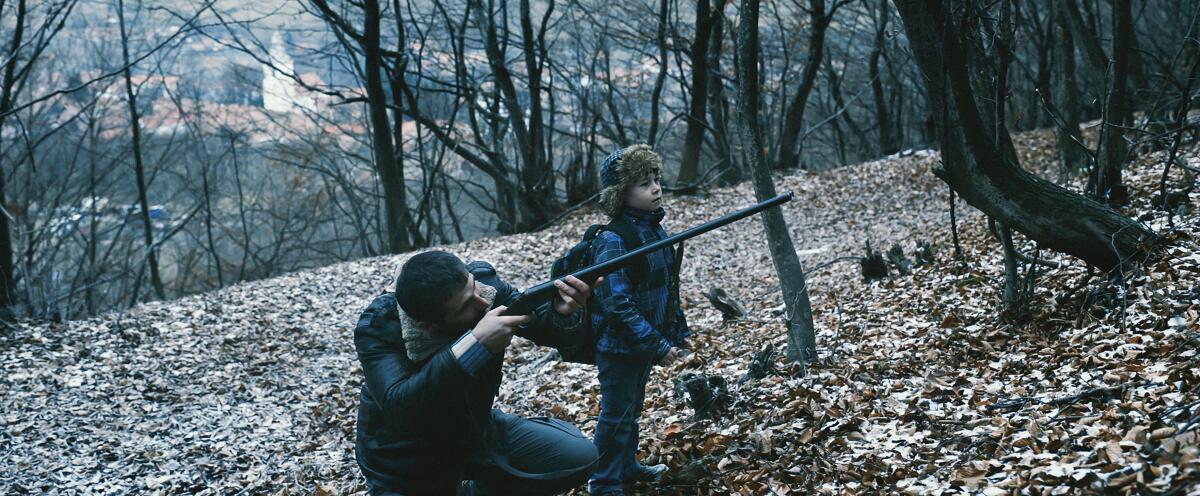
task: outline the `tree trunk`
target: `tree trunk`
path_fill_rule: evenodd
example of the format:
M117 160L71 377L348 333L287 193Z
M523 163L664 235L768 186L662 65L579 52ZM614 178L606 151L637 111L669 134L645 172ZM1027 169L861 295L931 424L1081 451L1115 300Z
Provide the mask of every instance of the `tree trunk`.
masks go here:
M522 189L514 199L522 208L520 212L512 212L517 218L513 231L522 232L539 226L551 218L556 210L553 184L553 173L545 162L540 99L540 64L536 62L533 52L538 44L533 34L528 0L521 0L521 20L525 61L528 73L530 102L528 107L521 105L511 73L507 66L505 53L498 38L498 30L507 26L496 26L493 12L477 0L472 0L476 22L483 36L488 62L503 104L522 159L521 178ZM526 123L524 116L528 109L531 123ZM506 7L506 2L502 0L499 7L503 11Z
M758 32L759 0L742 0L739 9L740 18L737 42L739 58L737 68L739 128L745 155L749 161L756 198L761 202L777 195L765 151L759 113L761 104L759 83L759 36ZM788 359L809 364L815 357L815 338L810 301L803 271L780 206L765 211L762 216L769 247L776 270L779 276L788 318L788 334L789 338Z
M363 0L364 28L361 44L364 52L364 67L366 79L367 104L372 136L372 142L377 173L384 192L384 204L388 252L393 253L407 252L411 247L406 221L408 214L405 179L396 162L395 147L400 145L394 144L388 114L388 105L381 74L383 69L380 40L380 8L378 0Z
M1066 15L1063 11L1062 0L1055 1L1053 31L1055 43L1053 47L1054 68L1052 72L1052 86L1051 95L1058 118L1055 124L1057 144L1064 171L1077 174L1085 170L1088 165L1087 152L1082 145L1082 134L1080 130L1080 117L1078 91L1076 87L1074 42L1072 32L1067 23Z
M652 148L656 145L659 123L659 115L662 95L669 64L667 57L666 33L669 14L669 0L660 0L656 41L659 54L659 69L652 92L650 104L651 110L650 125L647 142Z
M957 29L962 23L948 19L946 14L963 15L962 0L901 0L896 2L919 66L924 73L932 118L942 138L941 149L944 167L936 173L969 203L1008 227L1019 231L1045 247L1075 256L1103 270L1115 269L1143 259L1158 240L1156 235L1140 224L1099 203L1072 193L1025 171L1015 160L1015 152L996 149L992 137L992 124L980 111L987 112L987 106L977 101L970 79L967 52L962 45L963 33ZM1011 148L1006 130L997 130L997 135Z
M696 182L699 176L699 158L705 130L707 126L706 111L706 104L709 97L708 87L710 75L709 68L709 47L714 17L710 9L709 0L697 0L696 33L690 51L692 78L691 100L685 138L676 186L690 185Z
M205 225L207 248L212 259L213 266L217 276L218 288L224 288L225 284L223 276L222 263L216 245L212 227L214 222L211 201L212 193L209 182L209 168L211 164L202 164L202 192L204 197ZM93 192L92 197L94 202L95 195L93 186ZM94 253L90 253L91 256L94 260Z
M538 34L534 34L529 0L520 0L522 44L528 83L529 140L522 171L523 187L523 202L530 203L531 218L525 221L522 231L542 225L557 212L555 190L555 175L546 151L547 139L542 106L542 72L547 59L544 36L555 5L554 1L545 2L546 8ZM521 119L523 114L515 117Z
M392 119L391 133L393 137L394 166L400 181L399 189L400 217L399 222L401 227L407 230L408 249L430 245L428 238L420 233L420 221L414 221L411 209L408 206L407 182L405 178L403 127L403 100L400 95L403 91L401 82L406 73L404 60L389 70L385 68L391 93L392 107L391 111ZM394 1L392 9L396 11L396 18L398 26L397 51L403 52L407 47L403 19L399 12L400 5ZM428 206L429 188L424 188L422 197L417 200L418 205Z
M851 103L846 102L841 92L841 88L844 81L844 75L837 74L832 62L832 57L827 57L824 65L827 77L827 82L834 105L833 112L841 115L831 121L840 136L840 128L837 124L838 119L844 122L853 134L854 139L863 144L868 142L867 134L853 118L849 108ZM842 156L842 164L846 166L846 160L843 151ZM855 156L859 159L863 154L862 150Z
M888 9L888 0L880 0L873 48L870 54L868 68L879 131L880 154L885 156L897 153L901 147L893 128L892 118L888 109L883 89L882 76L879 70L879 60L885 47L887 22L890 16Z
M799 143L807 101L813 89L818 70L823 60L825 36L834 12L825 13L825 0L809 0L811 15L811 34L808 55L802 74L800 86L787 108L776 156L773 167L782 169L795 168L799 166Z
M130 115L133 155L135 163L135 173L139 206L141 210L140 215L143 226L143 236L146 252L146 258L150 273L152 286L156 295L160 300L165 298L165 291L159 270L158 258L153 236L153 227L150 215L142 151L141 137L136 95L133 90L128 45L128 34L125 23L124 6L124 0L118 0L117 6L124 68L123 73L127 98L128 108ZM138 288L134 287L136 301Z
M1121 173L1127 150L1123 129L1132 123L1130 96L1127 85L1132 33L1131 5L1129 0L1113 0L1112 18L1114 27L1112 69L1102 125L1098 155L1098 163L1089 182L1091 195L1098 200L1113 205L1121 205L1128 201L1128 193L1122 182Z
M728 101L725 97L725 86L722 75L721 64L726 23L724 13L727 0L714 0L710 15L713 21L709 46L707 46L709 75L708 93L710 120L718 153L724 165L718 185L732 185L741 180L743 175L740 163L734 155L730 142Z
M1104 52L1099 40L1084 23L1077 4L1076 0L1055 0L1056 5L1062 14L1074 42L1083 48L1083 52L1093 70L1102 75L1106 73L1108 65L1108 57Z
M4 317L16 303L16 294L13 252L9 221L10 212L6 194L5 172L0 162L0 318ZM3 78L0 84L0 129L3 129L3 124L15 98L16 69L19 61L17 54L22 45L27 12L25 0L18 0L13 35L6 56Z

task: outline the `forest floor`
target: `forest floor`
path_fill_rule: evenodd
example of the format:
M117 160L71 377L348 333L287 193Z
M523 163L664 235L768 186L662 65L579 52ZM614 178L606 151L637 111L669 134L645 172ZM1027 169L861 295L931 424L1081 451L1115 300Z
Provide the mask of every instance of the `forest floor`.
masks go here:
M1017 238L1019 249L1060 267L1038 267L1029 320L1018 325L1001 320L1002 253L980 212L960 202L957 209L962 260L954 259L947 188L933 176L937 153L918 151L821 173L798 172L776 177L777 190L797 194L783 209L808 277L818 344L818 360L806 370L785 361L786 339L780 292L759 220L741 222L690 242L683 272L683 298L696 349L683 363L653 371L641 424L643 461L669 463L673 474L661 484L630 487L635 493L726 494L866 493L983 494L1165 493L1200 494L1200 204L1198 191L1169 227L1167 215L1151 208L1167 152L1143 152L1125 171L1134 200L1124 210L1169 240L1157 258L1126 276L1124 288L1090 276L1084 263ZM408 254L360 260L250 283L172 301L142 304L129 312L58 324L24 322L0 335L0 493L253 493L352 494L364 490L352 449L360 375L351 334L359 311L387 286ZM496 406L521 415L550 415L573 421L590 437L599 408L595 367L556 361L549 350L518 339L506 354L506 379ZM547 275L549 264L602 216L585 210L542 232L484 239L443 247L467 259L489 260L514 285L524 288ZM673 232L754 202L748 183L696 196L668 198L667 230ZM909 259L921 239L934 243L936 260L881 281L864 282L857 259L868 241L880 252L898 243ZM675 392L674 382L686 373L703 373L727 382L729 399L711 419L696 420L693 408ZM1036 131L1014 136L1024 167L1049 179L1059 181L1052 134ZM727 322L703 295L711 287L721 287L750 310L745 320ZM770 343L777 350L766 378L743 380L756 354ZM1183 150L1185 163L1200 169L1200 146L1193 142ZM1175 192L1194 179L1176 168L1169 181Z

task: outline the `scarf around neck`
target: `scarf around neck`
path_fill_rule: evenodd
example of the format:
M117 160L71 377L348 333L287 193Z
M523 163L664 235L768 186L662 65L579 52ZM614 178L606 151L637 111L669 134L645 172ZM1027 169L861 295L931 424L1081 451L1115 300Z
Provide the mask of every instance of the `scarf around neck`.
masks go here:
M406 314L402 308L397 304L402 330L402 338L404 342L407 356L411 360L418 363L423 361L438 351L443 347L451 344L458 339L459 335L445 335L427 332L420 327L415 320ZM480 296L487 301L490 309L497 294L497 289L484 283L478 283L480 287Z

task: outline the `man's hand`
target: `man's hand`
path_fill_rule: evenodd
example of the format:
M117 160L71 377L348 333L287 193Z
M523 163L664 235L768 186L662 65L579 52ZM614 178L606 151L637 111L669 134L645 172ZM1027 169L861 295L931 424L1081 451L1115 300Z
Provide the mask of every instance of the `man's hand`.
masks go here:
M665 367L673 365L682 355L682 353L678 347L672 346L659 362L658 365Z
M489 352L499 355L508 346L517 327L532 321L532 316L506 316L500 315L508 308L505 306L499 306L486 313L471 332L478 342L484 346Z
M590 297L591 287L576 277L569 275L562 279L554 281L554 285L559 290L553 301L553 309L562 316L569 316L577 310L586 306L588 298ZM598 285L603 282L603 278L599 278L594 285Z

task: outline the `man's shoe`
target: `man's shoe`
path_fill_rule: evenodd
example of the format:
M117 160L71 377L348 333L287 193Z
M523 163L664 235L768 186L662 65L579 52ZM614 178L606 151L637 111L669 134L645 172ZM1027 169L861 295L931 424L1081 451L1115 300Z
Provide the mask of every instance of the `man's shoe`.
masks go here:
M664 464L659 464L647 466L638 463L626 481L633 482L657 482L668 470L668 466Z

